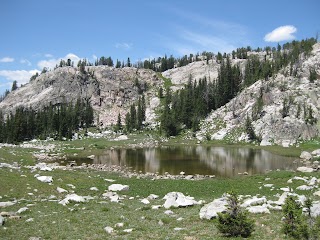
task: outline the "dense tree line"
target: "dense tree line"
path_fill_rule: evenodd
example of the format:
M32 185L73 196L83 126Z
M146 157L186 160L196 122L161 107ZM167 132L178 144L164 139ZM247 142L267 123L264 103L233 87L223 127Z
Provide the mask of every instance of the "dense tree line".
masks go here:
M18 107L15 111L15 113L11 113L5 116L1 111L0 114L0 142L15 143L36 138L40 138L44 139L47 137L52 137L56 139L68 138L68 139L72 138L73 133L80 128L86 128L92 125L93 121L93 110L89 101L79 100L75 104L71 103L64 103L54 106L50 104L49 106L37 111L31 108Z
M137 106L134 104L133 103L130 107L130 112L129 110L125 117L125 128L126 132L132 132L135 130L140 130L143 128L143 124L146 118L146 107L145 98L143 94L138 100ZM119 114L117 124L117 129L121 128L120 127L121 119Z

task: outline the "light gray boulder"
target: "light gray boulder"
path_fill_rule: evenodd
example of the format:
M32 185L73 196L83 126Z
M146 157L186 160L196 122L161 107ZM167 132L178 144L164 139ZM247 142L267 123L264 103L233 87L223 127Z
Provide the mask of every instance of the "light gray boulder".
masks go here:
M263 204L265 205L259 206L250 206L246 208L248 211L248 212L256 214L260 214L265 213L270 214L270 212L267 206L268 205Z
M313 157L312 156L309 152L303 151L300 156L301 159L309 160Z
M17 203L15 202L0 202L0 208L3 207L8 207L13 205Z
M223 197L223 198L216 199L212 201L212 202L205 205L200 209L200 214L199 212L200 219L208 219L216 218L218 215L218 213L225 213L227 210L227 203L228 205L226 198Z
M129 190L129 186L127 185L117 184L113 184L109 186L108 189L110 191L127 191Z
M298 166L297 171L306 173L310 173L314 171L314 169L309 167L299 167Z
M240 206L245 208L251 206L260 205L267 202L267 199L264 197L259 198L255 196L254 197L249 199L243 200L245 201L241 204L242 205Z
M313 203L313 204L310 209L311 211L311 216L315 218L316 217L320 216L320 202L316 202L318 203Z
M171 192L167 194L166 194L163 199L166 200L163 206L164 208L177 207L184 207L191 206L196 204L200 204L196 201L195 201L193 197L187 196L180 192Z

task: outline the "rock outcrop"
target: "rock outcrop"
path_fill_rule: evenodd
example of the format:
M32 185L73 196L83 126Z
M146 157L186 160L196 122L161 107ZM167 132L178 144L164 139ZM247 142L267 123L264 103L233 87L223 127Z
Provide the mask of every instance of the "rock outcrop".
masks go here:
M319 136L320 125L318 121L320 117L320 81L319 77L315 81L309 81L310 71L312 67L320 76L320 42L314 45L310 57L301 56L299 65L295 67L297 72L296 77L290 75L290 66L283 69L273 77L268 80L260 80L244 90L224 106L214 111L202 122L200 131L196 134L199 140L205 140L209 135L211 139L228 139L234 141L245 141L249 139L245 132L245 124L247 117L251 117L253 129L255 133L261 140L262 145L269 145L273 143L281 145L285 147L296 144L298 140L307 140ZM312 124L308 119L316 120ZM262 104L259 107L259 97ZM286 108L284 111L284 104Z
M162 86L163 81L153 70L124 67L120 69L106 66L88 66L85 73L81 73L78 68L72 67L62 67L42 74L34 80L12 92L0 104L0 108L5 114L20 106L29 107L36 109L44 107L50 104L54 105L65 102L76 102L78 98L89 100L94 108L96 116L100 124L104 126L116 123L119 112L124 119L129 106L133 103L138 100L139 94L143 92L147 98L147 102L156 96L159 86ZM149 109L150 114L154 113Z

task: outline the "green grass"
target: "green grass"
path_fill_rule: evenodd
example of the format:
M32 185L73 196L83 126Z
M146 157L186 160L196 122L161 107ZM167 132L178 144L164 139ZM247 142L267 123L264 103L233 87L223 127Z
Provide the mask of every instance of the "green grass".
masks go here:
M51 172L40 172L40 174L53 176L54 181L52 185L38 181L34 176L38 171L31 173L29 169L23 168L19 170L0 169L1 183L0 193L1 201L19 200L16 205L0 210L3 211L15 211L31 203L35 205L30 207L28 211L21 214L22 220L7 220L5 226L0 229L0 239L27 239L31 237L40 237L44 239L102 239L106 238L121 239L184 239L189 236L193 239L215 239L224 239L218 233L213 221L200 220L199 213L201 206L195 206L187 208L171 209L175 215L168 215L164 214L165 209L154 210L148 205L143 204L138 200L146 197L151 193L159 195L159 199L150 201L152 205L160 205L164 203L163 196L167 193L173 191L179 191L187 195L209 202L228 191L233 190L242 195L254 195L259 194L275 200L274 194L282 192L278 190L272 191L268 188L262 187L263 183L273 183L276 188L288 186L287 180L297 174L290 172L271 172L265 175L249 176L242 176L232 179L210 179L199 181L175 180L160 180L125 178L113 173L84 170L71 171L55 170ZM276 211L269 215L249 215L256 221L256 230L250 239L280 239L284 237L280 231L282 214ZM76 194L85 196L89 195L96 198L88 202L79 204L71 203L64 207L56 202L48 201L49 196L54 195L61 201L65 194L58 194L56 187L61 187L69 190L73 190L66 184L72 184L76 187L74 190ZM117 183L130 185L130 191L120 193L126 196L122 203L112 203L108 200L102 199L102 194L111 183L105 182L105 178L115 179ZM104 227L109 226L113 227L118 222L123 222L125 226L119 229L110 236L104 231ZM122 233L125 228L133 228L133 233ZM97 187L100 191L90 191L89 187ZM303 183L295 182L290 187L295 187ZM177 227L186 228L181 231L173 231ZM183 217L183 221L177 221L178 217ZM312 176L309 174L298 174L302 176ZM25 222L31 218L35 220L31 222ZM272 178L268 181L264 181L267 177ZM136 198L129 201L129 197ZM160 220L164 225L159 225ZM35 194L30 196L29 192Z
M178 191L191 196L198 200L204 200L208 202L220 197L226 192L232 190L241 195L255 195L266 196L269 201L279 199L274 195L283 193L279 188L289 186L294 189L303 183L297 180L290 184L286 182L294 176L314 176L318 177L317 173L310 174L281 171L273 171L263 175L245 176L240 176L230 179L207 179L199 181L175 180L154 180L148 179L126 178L114 173L89 170L55 170L51 172L32 172L23 166L36 164L32 153L39 150L7 147L1 147L0 152L0 162L12 163L16 162L22 166L20 170L0 168L0 201L19 201L15 205L1 209L0 211L15 212L22 207L32 204L26 212L22 213L20 220L7 219L5 225L0 228L0 239L28 239L32 237L40 237L44 239L225 239L218 232L215 226L215 220L200 220L199 213L201 206L195 206L187 208L171 209L175 215L166 215L163 208L156 210L151 209L150 205L145 205L139 201L151 194L156 194L161 197L155 200L151 200L151 205L163 205L162 197L169 192ZM51 142L57 145L58 152L69 155L76 153L83 156L87 156L111 147L125 147L129 144L134 144L149 140L142 134L130 135L128 140L120 142L109 141L105 139L88 139L64 142ZM282 239L286 237L280 232L282 213L273 211L271 214L249 215L255 220L256 230L249 239ZM119 195L126 195L121 203L113 203L101 197L111 183L105 182L105 178L114 179L117 183L130 185L130 190ZM59 200L63 199L66 194L60 194L55 190L58 186L83 196L91 195L95 198L86 203L71 203L66 206L62 206L56 201L48 201L49 197L53 195ZM263 148L267 150L282 154L300 155L302 150L311 150L319 148L319 144L316 140L300 144L299 148L285 148L273 146ZM183 140L182 136L170 139L167 144L196 144L195 140ZM53 184L42 183L33 176L37 174L53 176ZM110 235L104 231L104 227L109 226L113 227L118 222L124 222L124 228L117 228L115 232ZM274 184L275 190L262 186L266 183ZM133 228L133 232L125 234L122 230L128 228ZM223 145L223 142L208 142L209 145ZM90 187L97 187L100 191L90 191ZM175 227L184 228L180 231L174 231ZM73 189L66 184L72 184L77 187ZM299 194L308 194L303 191L295 191ZM235 144L231 147L247 146ZM32 223L25 221L33 217ZM183 221L176 221L181 217ZM134 197L133 201L128 199ZM266 177L271 179L266 181Z

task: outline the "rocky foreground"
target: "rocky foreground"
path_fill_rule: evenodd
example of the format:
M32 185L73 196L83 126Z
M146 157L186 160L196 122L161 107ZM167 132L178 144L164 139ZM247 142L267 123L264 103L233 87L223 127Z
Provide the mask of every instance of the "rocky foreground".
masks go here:
M148 211L153 216L167 216L157 219L155 223L157 227L166 231L192 235L186 222L192 219L200 224L206 224L205 220L215 218L219 212L226 212L226 193L232 189L226 188L217 190L224 193L220 196L216 194L214 198L207 195L202 198L200 193L194 198L191 189L183 191L178 185L200 183L210 180L210 176L184 176L183 172L178 176L136 173L127 171L118 167L108 168L102 165L88 165L76 166L72 164L65 166L43 162L26 166L16 162L14 163L0 162L0 173L7 178L15 176L19 184L26 185L24 197L19 196L19 192L15 193L14 186L12 186L12 191L6 192L1 191L0 200L0 235L4 234L22 221L29 226L37 226L42 211L35 211L37 205L45 203L50 212L46 212L46 216L51 216L55 212L66 211L70 214L75 211L85 212L95 204L108 206L110 213L106 212L105 215L113 214L111 209L126 208L140 217L140 221L146 221L150 216L145 216L144 212ZM296 172L290 173L290 177L279 183L278 177L265 177L250 186L255 194L240 194L245 190L239 189L241 201L241 207L247 210L250 214L268 218L274 213L280 212L287 196L296 196L300 204L304 204L308 197L312 198L311 216L316 217L320 215L320 193L319 189L320 179L314 173L320 169L319 162L313 159L320 158L320 149L310 152L302 152L300 158L305 163L305 167L299 167ZM136 237L145 235L134 221L130 222L124 215L117 219L98 224L106 237L110 235L114 237L123 234ZM135 194L138 186L135 181L151 186L166 181L178 182L175 188L169 187L165 194L166 188L160 191L158 187L151 192L142 187L146 193ZM33 156L45 161L46 152L55 148L54 143L42 146L34 142L22 144L25 148L37 149ZM8 145L1 145L2 148L11 149L11 153L17 152L19 148ZM83 177L87 177L86 183L81 179L74 177L77 172L84 173ZM105 178L103 172L110 174L110 170L117 174ZM167 221L175 221L177 224L167 225ZM42 239L41 235L33 235L34 239ZM212 182L212 188L219 183ZM251 176L243 176L244 181ZM193 209L190 214L188 208Z

